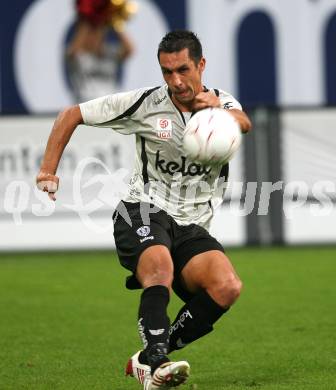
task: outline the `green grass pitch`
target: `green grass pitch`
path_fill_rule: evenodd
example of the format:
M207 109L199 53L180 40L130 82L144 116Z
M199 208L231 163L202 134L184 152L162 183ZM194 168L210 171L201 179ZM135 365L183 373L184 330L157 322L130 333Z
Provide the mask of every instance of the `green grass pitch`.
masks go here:
M124 377L124 367L128 357L141 347L136 321L139 293L125 290L124 278L128 273L120 267L114 254L109 252L76 253L4 254L0 256L0 390L84 389L135 390L141 388L134 379ZM336 389L336 247L301 248L231 249L227 251L244 283L244 291L236 305L216 324L215 331L181 351L172 354L172 359L186 359L191 363L191 380L181 389L215 390L261 389L265 390ZM182 302L173 297L169 309L171 319L175 315Z

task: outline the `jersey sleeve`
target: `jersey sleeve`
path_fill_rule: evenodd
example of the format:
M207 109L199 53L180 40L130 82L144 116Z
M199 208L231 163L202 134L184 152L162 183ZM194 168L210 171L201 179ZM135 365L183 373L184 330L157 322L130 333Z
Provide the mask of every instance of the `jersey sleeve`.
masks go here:
M219 90L219 96L218 96L220 100L222 108L227 109L237 109L242 110L242 106L241 105L233 96L226 92L222 90Z
M114 94L105 96L79 104L84 124L97 127L102 127L111 128L122 134L133 134L137 132L138 128L135 124L139 124L138 109L142 102L143 98L150 89L148 87L127 92Z

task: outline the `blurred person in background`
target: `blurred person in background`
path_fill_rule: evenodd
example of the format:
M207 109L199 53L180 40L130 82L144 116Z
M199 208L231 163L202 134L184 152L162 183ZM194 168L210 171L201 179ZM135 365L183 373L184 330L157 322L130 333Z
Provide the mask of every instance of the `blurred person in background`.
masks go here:
M97 97L116 92L118 85L118 77L121 65L131 56L134 50L133 44L129 36L125 31L125 25L129 17L136 12L136 4L126 0L76 0L77 21L69 44L66 51L66 59L67 71L73 95L76 102L88 101Z

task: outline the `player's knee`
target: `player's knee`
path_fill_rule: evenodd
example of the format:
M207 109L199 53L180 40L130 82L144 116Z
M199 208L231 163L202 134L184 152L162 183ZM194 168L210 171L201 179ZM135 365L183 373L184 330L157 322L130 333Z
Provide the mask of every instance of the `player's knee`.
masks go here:
M240 295L242 288L242 282L237 276L233 274L223 280L219 281L213 285L209 291L213 298L219 305L224 307L226 306L230 306L237 300Z
M174 271L172 262L166 259L158 257L158 258L152 260L149 267L148 265L145 270L141 268L137 270L137 276L141 284L145 288L155 285L163 285L169 288L172 284Z
M148 275L148 279L151 280L151 284L154 285L164 285L168 287L170 287L172 283L173 279L173 268L166 265L162 265L158 264L153 267L152 272Z
M233 301L232 303L238 299L240 295L243 285L241 280L237 277L236 276L230 285L230 295Z

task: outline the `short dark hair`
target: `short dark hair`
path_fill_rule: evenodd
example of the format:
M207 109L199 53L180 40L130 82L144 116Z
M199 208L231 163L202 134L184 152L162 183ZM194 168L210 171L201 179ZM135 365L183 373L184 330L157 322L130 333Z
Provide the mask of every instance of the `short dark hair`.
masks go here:
M191 31L185 30L175 30L167 33L162 39L159 45L157 55L159 61L160 53L163 52L169 53L178 52L186 48L189 49L189 56L197 65L202 57L202 46L199 39L196 34Z

